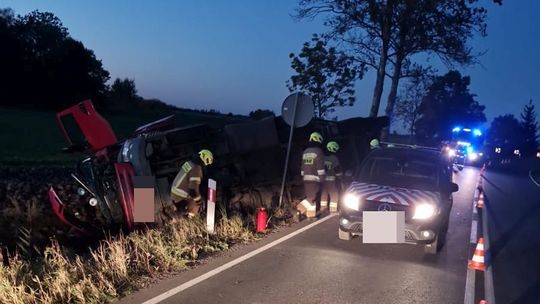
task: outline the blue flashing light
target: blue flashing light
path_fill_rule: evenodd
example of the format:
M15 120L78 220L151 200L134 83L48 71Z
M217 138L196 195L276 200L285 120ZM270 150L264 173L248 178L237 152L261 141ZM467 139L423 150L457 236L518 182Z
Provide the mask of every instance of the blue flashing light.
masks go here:
M482 132L478 129L474 129L473 132L474 136L482 136Z
M467 153L469 153L469 154L473 152L474 150L472 146L468 146L466 149Z
M461 130L461 128L459 127L454 127L452 131L453 132L460 132Z
M467 128L464 128L463 131L467 132L471 132L471 129Z

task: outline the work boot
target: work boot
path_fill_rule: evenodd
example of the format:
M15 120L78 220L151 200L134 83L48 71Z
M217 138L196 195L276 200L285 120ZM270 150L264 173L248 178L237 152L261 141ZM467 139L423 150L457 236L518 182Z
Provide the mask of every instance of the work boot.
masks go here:
M303 199L297 206L297 210L302 214L306 215L307 218L312 218L316 216L316 206L308 201L309 200Z
M300 215L306 214L307 212L307 207L309 203L309 202L306 201L308 200L304 200L297 204L296 208Z
M332 213L336 213L338 210L338 206L337 202L330 202L330 212Z
M328 209L328 202L324 201L321 201L320 210L321 213L323 213L327 211Z
M307 209L306 216L309 218L313 218L317 216L316 208L315 204L310 204L309 208L308 206Z

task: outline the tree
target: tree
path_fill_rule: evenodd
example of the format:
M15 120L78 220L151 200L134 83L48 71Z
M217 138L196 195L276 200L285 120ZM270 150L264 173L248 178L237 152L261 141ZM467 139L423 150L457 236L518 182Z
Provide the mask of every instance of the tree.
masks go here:
M58 17L51 13L35 11L23 16L15 17L13 11L8 9L2 9L0 15L0 61L2 68L0 72L0 82L2 86L0 93L0 103L4 105L16 106L35 107L58 110L88 98L92 99L98 107L103 102L107 88L106 83L109 78L109 74L103 67L92 51L84 47L82 43L72 38Z
M275 116L275 114L273 111L269 110L262 109L258 109L254 111L251 111L249 114L249 118L253 119L254 120L260 120L264 118L269 117Z
M300 0L295 17L299 19L312 19L319 15L326 16L324 24L329 27L329 31L323 35L323 39L336 41L353 56L354 60L359 67L359 72L368 67L377 70L376 83L374 89L370 117L377 116L383 89L392 29L392 23L393 7L396 0L388 0L386 4L381 1L352 1L330 0Z
M392 117L400 79L407 76L403 74L403 68L413 66L413 71L421 68L411 63L411 57L418 54L423 53L436 56L449 66L454 64L467 65L474 63L477 56L467 44L468 40L476 33L486 36L486 10L482 7L476 7L476 1L441 0L424 0L422 1L403 1L396 5L397 16L395 32L391 40L391 46L393 53L389 56L393 66L390 90L385 111L385 116Z
M395 117L401 120L404 128L406 128L411 136L415 134L415 130L414 128L419 115L420 106L424 97L427 93L428 87L431 85L432 77L424 74L421 74L416 77L412 78L407 85L401 92L400 96L397 96Z
M20 86L20 84L23 80L21 73L21 67L24 67L23 61L24 62L22 49L22 45L13 29L16 19L13 10L9 9L0 9L0 68L0 105L13 104L14 98L14 94Z
M512 155L515 149L522 149L524 141L523 130L519 121L511 114L506 114L494 118L486 135L486 147L490 154L494 153L496 149L500 148L500 154L508 156Z
M437 145L440 141L451 139L451 131L454 126L459 124L472 126L480 124L486 121L484 112L485 106L479 104L475 99L475 95L469 92L470 77L461 75L458 71L451 71L444 75L436 77L428 88L427 93L420 105L419 111L420 115L415 125L417 139L421 142L428 145Z
M109 109L120 110L131 109L137 107L140 102L143 101L141 97L137 95L137 91L134 79L125 78L125 79L116 78L112 85L108 94L108 99L107 106Z
M353 59L338 51L333 47L327 47L327 43L314 34L311 43L305 43L299 55L292 53L288 56L291 58L291 66L296 73L287 82L288 89L292 92L301 92L310 95L315 105L315 116L321 118L326 117L329 113L334 112L336 107L341 106L352 106L355 101L354 81L357 76L357 71L351 67Z
M55 62L51 65L55 75L50 84L53 89L50 96L55 96L57 103L62 107L68 106L85 99L92 99L97 107L103 107L108 89L106 83L109 78L109 73L103 69L101 61L97 60L93 51L86 48L82 42L69 38L63 43L63 47L56 53L51 55Z
M355 60L362 67L376 68L377 74L369 117L377 116L384 87L385 76L389 76L392 80L386 111L387 116L392 115L400 78L407 77L407 67L413 67L413 71L417 69L412 61L412 56L420 53L435 54L445 61L461 63L469 63L473 57L466 43L475 31L485 35L485 9L477 5L478 0L423 0L419 1L399 0L381 0L359 1L337 0L300 0L296 15L298 19L313 18L320 14L325 16L325 24L330 30L323 36L327 39L332 40L345 49L347 53L353 54ZM389 60L394 68L391 74L387 74L387 64Z
M523 134L524 139L523 148L522 146L523 152L521 153L525 156L529 156L536 155L537 150L539 146L538 137L538 130L539 126L536 118L535 107L531 99L528 104L524 108L521 114L521 120L520 122Z

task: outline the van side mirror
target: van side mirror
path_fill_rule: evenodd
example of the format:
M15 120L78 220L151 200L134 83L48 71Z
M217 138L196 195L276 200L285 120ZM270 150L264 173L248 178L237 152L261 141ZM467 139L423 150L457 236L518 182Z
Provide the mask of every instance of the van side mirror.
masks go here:
M459 191L459 186L455 183L451 182L443 185L441 190L445 193L453 193Z
M449 189L450 191L448 192L453 192L451 193L458 192L459 190L459 188L458 184L451 182L453 183L450 183Z

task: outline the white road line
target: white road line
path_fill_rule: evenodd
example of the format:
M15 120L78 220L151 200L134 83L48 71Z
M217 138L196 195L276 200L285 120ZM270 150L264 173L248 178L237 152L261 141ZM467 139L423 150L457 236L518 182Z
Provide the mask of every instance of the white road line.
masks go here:
M467 269L466 280L465 292L464 297L464 304L474 304L475 296L475 289L476 271L471 269ZM478 184L482 177L480 176L475 186L475 191L473 197L473 218L471 225L470 243L476 245L477 237L478 221L474 219L475 214L478 212L475 203L480 193L478 189Z
M475 296L475 286L476 270L471 269L467 269L466 282L465 293L464 304L474 304Z
M470 242L470 243L476 245L477 241L478 241L477 236L477 232L478 222L476 220L472 221L471 229ZM475 207L474 209L476 209Z
M540 187L540 184L533 178L532 173L533 170L529 170L529 177L531 180L536 186Z
M200 276L182 284L142 303L145 304L156 304L181 292L216 275L230 268L247 260L252 257L294 237L295 236L320 224L336 216L336 214L332 214L287 235L264 246L235 259Z
M485 260L490 262L486 264L486 269L484 275L484 288L485 298L489 304L495 304L495 295L493 277L493 270L492 265L490 239L488 225L488 216L486 208L482 208L483 234L485 250L484 249L485 256Z

